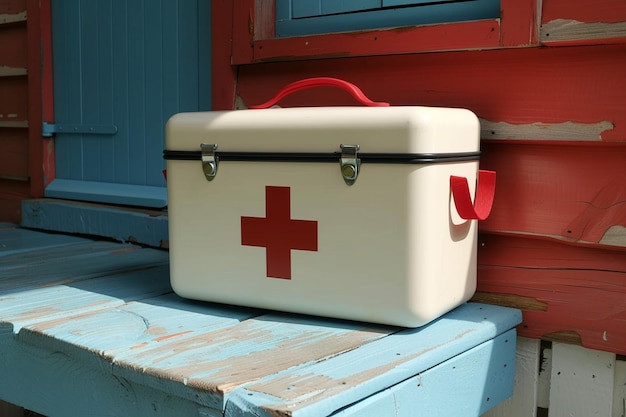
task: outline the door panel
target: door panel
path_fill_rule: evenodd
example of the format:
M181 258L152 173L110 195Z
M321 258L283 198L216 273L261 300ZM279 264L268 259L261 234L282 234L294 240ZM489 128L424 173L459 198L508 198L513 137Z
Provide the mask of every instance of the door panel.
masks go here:
M46 196L94 201L111 202L119 189L120 203L154 207L167 205L163 173L164 125L171 115L184 111L208 110L210 101L210 4L202 0L115 0L111 1L55 0L52 4L52 12L54 83L56 180L46 189ZM134 190L139 197L128 203L128 190ZM110 134L114 126L116 133ZM72 125L77 133L72 133Z

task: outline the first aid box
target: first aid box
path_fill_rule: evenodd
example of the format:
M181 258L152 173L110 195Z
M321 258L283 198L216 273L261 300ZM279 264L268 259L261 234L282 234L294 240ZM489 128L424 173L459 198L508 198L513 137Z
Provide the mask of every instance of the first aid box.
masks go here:
M387 106L378 102L373 106L272 108L175 114L166 124L166 146L171 284L176 293L187 298L346 319L411 327L423 325L470 299L476 287L477 219L484 218L490 210L496 176L493 172L479 171L479 120L470 110L413 106ZM328 83L328 79L306 80L305 86ZM361 92L349 83L331 79L332 83Z

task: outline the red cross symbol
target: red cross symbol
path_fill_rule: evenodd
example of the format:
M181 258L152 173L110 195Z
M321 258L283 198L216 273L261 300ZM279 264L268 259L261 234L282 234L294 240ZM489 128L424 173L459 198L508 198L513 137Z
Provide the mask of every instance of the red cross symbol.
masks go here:
M284 187L266 186L266 217L241 217L241 241L244 246L266 247L266 276L276 278L291 279L291 250L318 251L317 221L297 220L291 219L290 206L290 187Z

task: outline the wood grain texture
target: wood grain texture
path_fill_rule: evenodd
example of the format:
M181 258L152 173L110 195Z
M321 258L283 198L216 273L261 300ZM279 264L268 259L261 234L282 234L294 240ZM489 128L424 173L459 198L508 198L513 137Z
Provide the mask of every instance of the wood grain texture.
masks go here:
M621 417L626 416L626 361L622 356L621 360L616 360L614 373L615 375L615 379L613 396L612 413L611 417Z
M542 0L542 24L559 19L563 19L574 20L582 22L615 22L626 21L626 3L620 0L597 0L593 2L589 2L585 0Z
M549 417L568 417L576 415L585 416L611 416L615 361L615 355L610 353L588 350L577 346L554 343L552 347L553 351Z
M484 415L483 417L535 417L537 409L537 397L538 371L540 363L540 357L541 349L539 340L519 337L517 343L515 369L515 384L513 396L502 403Z
M539 21L540 6L541 2L537 0L501 0L501 25L500 44L505 47L515 47L536 45L538 43Z
M604 245L609 240L618 247L625 247L626 239L620 239L614 234L620 234L621 228L608 232L614 226L626 227L626 146L535 145L511 146L504 143L487 143L482 146L484 156L481 161L481 167L494 170L498 173L498 187L491 216L481 224L482 231L519 233L551 238L565 242L590 245L597 244Z
M22 201L22 226L36 229L105 237L124 242L138 243L154 247L168 247L168 219L166 211L156 210L126 208L97 204L51 199L33 199Z
M601 22L594 22L588 23L564 19L558 19L542 25L541 30L541 41L545 44L579 44L584 43L582 41L587 44L592 43L623 43L626 38L626 22L617 22L613 23Z
M571 122L591 125L602 122L613 123L614 128L601 132L602 141L623 141L626 136L626 79L620 70L626 66L626 45L599 46L560 48L524 48L505 50L454 52L361 58L345 58L241 66L236 93L247 106L264 102L285 85L296 80L318 76L331 76L347 80L357 85L373 100L386 101L394 105L420 105L469 108L481 118L493 122L505 122L513 125L539 123L562 123ZM280 105L285 107L302 106L355 105L348 97L329 89L321 89L301 92L284 100Z
M509 396L513 384L514 326L522 319L518 310L479 304L467 304L422 328L407 329L262 311L245 308L183 300L171 292L165 251L30 231L5 223L0 226L0 240L7 250L0 257L0 340L0 397L47 415L166 415L178 412L207 416L282 415L325 415L386 391L385 404L395 397L399 408L410 407L417 397L427 399L455 375L473 374L480 382L467 385L461 377L465 410L476 416ZM399 389L404 380L421 381L429 377L434 391L423 392L410 382L406 391ZM35 398L26 394L34 390L44 392ZM457 415L455 405L447 415Z
M504 305L515 305L524 309L524 324L518 328L520 335L533 338L545 338L582 344L589 348L622 354L626 353L626 330L622 324L626 314L626 259L623 251L593 249L526 237L497 236L481 233L478 257L478 291L496 294L494 301ZM514 303L519 295L534 300L531 306ZM536 304L546 307L542 309L531 308ZM487 303L490 296L479 298Z

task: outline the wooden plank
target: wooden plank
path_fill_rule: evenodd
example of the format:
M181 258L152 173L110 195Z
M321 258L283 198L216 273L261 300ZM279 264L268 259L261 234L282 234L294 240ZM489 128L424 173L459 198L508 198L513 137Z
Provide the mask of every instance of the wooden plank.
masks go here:
M531 339L520 337L517 340L515 367L515 384L512 397L497 406L492 410L485 414L484 417L535 417L537 409L538 370L540 364L541 350L540 341L536 339Z
M130 272L119 274L113 277L90 279L84 282L77 280L59 285L54 283L36 288L28 288L27 294L3 291L0 297L0 321L11 324L13 330L16 334L23 329L38 325L43 326L42 322L63 322L84 314L92 315L102 310L119 307L128 302L157 296L171 292L167 267L158 267L140 271ZM23 340L28 340L28 330L18 336ZM127 324L131 329L134 325L130 320Z
M421 54L353 59L347 58L241 66L237 89L237 94L247 106L264 102L275 94L281 87L295 80L323 75L345 79L356 84L373 100L387 101L394 105L420 105L469 108L481 118L495 123L505 122L513 125L539 123L557 124L569 122L591 125L602 122L608 122L614 125L613 129L601 131L602 141L622 141L626 134L626 79L620 70L626 66L626 44L565 48L522 48L502 50ZM282 101L280 106L354 105L353 101L328 89L302 91ZM294 45L282 52L290 54L300 46ZM542 86L540 94L535 92L538 85ZM295 42L306 42L305 38L298 38ZM516 149L505 147L506 153Z
M623 162L626 158L626 146L616 144L612 146L546 145L526 145L522 147L511 147L503 143L491 143L483 145L484 157L481 161L481 167L497 171L499 192L495 198L493 211L489 219L480 224L483 231L503 230L549 237L571 243L590 244L609 244L604 237L614 226L613 234L621 232L622 238L608 237L612 245L626 248L626 168ZM585 170L580 170L580 166L586 166ZM500 157L506 153L506 160Z
M541 364L539 370L537 389L537 407L543 411L544 411L546 416L549 408L550 388L550 384L552 372L552 346L551 342L547 342L541 341Z
M0 91L4 91L0 98L0 127L23 127L23 121L28 120L28 85L26 77L0 77Z
M119 241L138 243L156 247L168 247L168 221L167 212L156 210L144 210L78 202L70 202L62 200L47 199L23 200L22 207L22 226L32 228L54 231L112 238Z
M524 309L524 324L518 328L520 335L533 338L573 336L586 347L623 354L626 353L626 330L623 325L626 309L624 299L626 292L624 277L626 273L626 261L623 251L585 248L525 237L498 236L481 233L478 255L478 292L499 294L493 301L505 305L516 306ZM487 303L489 297L482 296L480 300ZM510 297L500 297L503 293Z
M18 253L26 253L48 247L63 246L69 244L84 243L83 239L71 236L56 235L42 232L20 229L18 225L11 223L0 223L0 256L5 256Z
M234 105L235 98L236 68L231 63L231 50L234 54L233 47L233 3L227 0L213 0L211 4L211 26L212 46L211 51L212 69L211 88L213 97L212 100L212 110L232 110Z
M0 135L0 176L7 178L28 178L28 160L25 156L28 150L28 132L23 129L4 129Z
M626 39L626 21L613 23L601 22L584 23L573 20L561 19L556 19L541 26L541 40L543 44L551 45L562 44L582 44L605 43L623 43Z
M58 352L51 352L21 343L6 326L0 324L0 367L3 376L0 380L0 396L20 405L26 405L30 409L44 415L55 416L92 416L107 417L130 416L153 416L196 415L206 417L224 417L220 411L200 406L195 402L186 400L173 396L164 396L161 391L99 371L69 355ZM38 389L33 396L33 385L46 388Z
M13 25L11 26L3 27L0 33L0 39L2 40L0 43L0 69L5 67L5 71L0 71L0 75L9 68L23 69L26 74L25 70L27 63L27 36L26 27L22 25Z
M49 184L45 191L45 196L49 198L54 198L96 202L103 203L160 208L167 206L167 191L165 187L91 181L87 181L57 178Z
M412 28L400 28L357 32L346 34L331 34L270 39L255 41L252 62L277 61L286 61L305 58L328 58L408 53L418 51L422 52L466 49L493 48L499 46L499 21L494 19L471 22L450 23L443 25L429 25ZM246 63L246 57L234 61L235 65Z
M539 0L501 0L501 23L500 44L505 47L533 46L537 44L538 40L540 4Z
M626 417L626 358L622 357L615 361L615 379L613 397L613 402L612 417Z
M514 348L510 341L515 338L515 331L510 331L501 335L428 370L332 414L335 417L346 417L350 416L367 417L392 416L401 417L413 417L417 414L425 416L477 416L487 411L490 407L510 395L510 382L513 378ZM227 403L227 413L237 407L264 415L268 412L257 407L254 398L263 396L259 393L255 393L252 397L235 397ZM279 414L296 416L320 414L307 414L306 410ZM454 393L454 400L450 402L450 393ZM238 410L233 411L233 415L239 416Z
M30 186L30 195L34 197L43 197L44 184L43 175L43 152L42 137L39 128L42 124L42 65L41 56L43 48L41 26L42 13L41 2L37 0L27 0L27 6L28 20L27 29L28 55L27 66L29 75L28 80L28 119L30 127L28 145L29 143L28 159Z
M264 410L264 414L275 415L303 415L314 416L328 415L332 412L423 372L450 357L455 356L466 350L460 346L478 345L470 340L488 340L503 332L504 328L511 325L510 320L516 321L514 315L506 317L506 323L498 323L504 316L497 317L498 313L479 304L466 304L429 325L418 329L410 329L391 334L377 341L368 343L322 361L316 361L308 366L292 368L274 375L269 371L266 377L247 384L241 389L234 391L238 403L247 404L255 410ZM254 359L246 368L253 367ZM513 343L513 338L505 343Z
M553 350L549 417L567 417L575 415L587 416L610 417L612 412L614 375L615 365L615 354L590 350L576 346L559 343L553 343Z
M559 19L575 20L581 22L606 22L610 23L626 21L626 4L621 0L598 0L591 2L584 0L542 0L542 23L544 24Z

